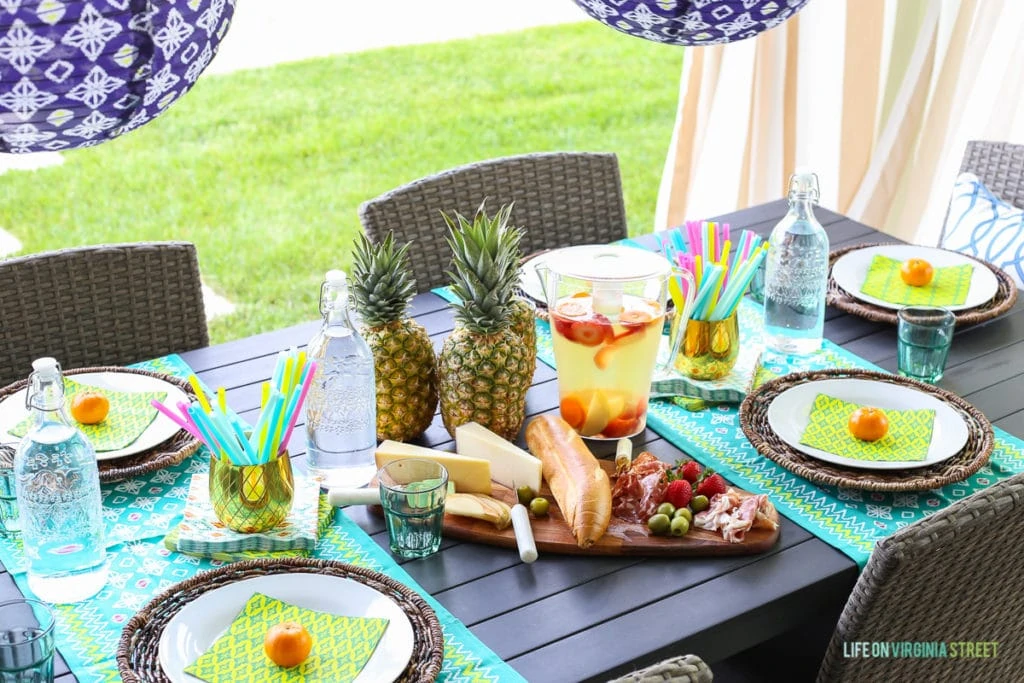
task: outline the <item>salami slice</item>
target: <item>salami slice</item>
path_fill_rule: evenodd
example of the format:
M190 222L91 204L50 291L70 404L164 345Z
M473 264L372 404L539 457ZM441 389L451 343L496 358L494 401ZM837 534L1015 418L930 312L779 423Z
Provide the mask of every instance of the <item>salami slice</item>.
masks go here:
M617 477L612 490L613 514L621 520L637 523L645 523L663 499L668 482L665 473L669 466L650 453L644 452L635 458L628 469Z

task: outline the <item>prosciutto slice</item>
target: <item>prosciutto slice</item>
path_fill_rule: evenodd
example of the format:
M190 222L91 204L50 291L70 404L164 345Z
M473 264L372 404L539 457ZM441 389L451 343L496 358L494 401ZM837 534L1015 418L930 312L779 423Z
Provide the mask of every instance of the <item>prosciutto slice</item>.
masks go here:
M618 518L627 522L644 523L653 515L662 500L668 483L665 474L670 465L659 460L651 453L643 452L634 459L628 469L616 478L612 491L613 515Z
M776 528L777 524L769 517L774 509L766 495L741 496L735 489L729 488L725 493L716 495L712 500L708 509L694 516L694 526L711 531L720 531L724 539L732 543L742 542L750 528Z

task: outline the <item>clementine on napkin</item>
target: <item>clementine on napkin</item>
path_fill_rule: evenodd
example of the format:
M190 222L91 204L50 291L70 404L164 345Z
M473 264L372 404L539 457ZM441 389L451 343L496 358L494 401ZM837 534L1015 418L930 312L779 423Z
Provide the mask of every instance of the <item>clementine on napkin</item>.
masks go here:
M370 660L389 623L389 619L340 616L298 607L256 592L224 634L192 664L185 668L185 672L210 683L235 683L239 681L257 681L271 683L346 683L354 680ZM286 621L301 623L309 630L312 642L330 645L316 648L298 665L286 668L273 663L266 655L264 649L265 636L270 628Z
M925 460L931 441L936 411L930 409L918 410L885 410L890 425L885 435L874 441L865 441L852 436L848 426L849 415L862 406L825 394L818 394L814 401L807 423L799 443L830 453L844 457L867 461L900 462Z

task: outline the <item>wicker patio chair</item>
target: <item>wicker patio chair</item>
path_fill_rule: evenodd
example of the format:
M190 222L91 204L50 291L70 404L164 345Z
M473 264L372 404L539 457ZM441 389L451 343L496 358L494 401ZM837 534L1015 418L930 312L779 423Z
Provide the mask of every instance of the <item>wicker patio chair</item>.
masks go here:
M699 657L693 654L674 657L615 679L608 683L710 683L714 680L710 667Z
M1020 589L1021 556L1019 550L1024 533L1024 473L999 482L913 524L878 542L844 609L825 656L818 678L819 682L881 680L930 681L1018 681L1024 668L1024 641L1020 627L1024 606L1024 593ZM936 643L998 641L995 658L925 657L844 657L844 644L865 641L882 643L903 642Z
M878 542L840 617L818 673L818 683L874 681L1019 681L1024 670L1024 640L1020 627L1024 606L1024 591L1020 591L1021 557L1019 549L1024 533L1024 474L1018 474L984 489L898 531ZM687 681L690 669L686 658L673 658L611 683L631 683L637 681ZM965 658L966 646L960 646L960 656L951 656L950 643L997 642L991 657ZM868 643L870 657L862 657L850 647L854 643ZM913 657L913 643L929 644L933 651L922 650ZM908 652L894 650L894 643L910 643ZM947 644L946 657L937 656L939 644ZM773 661L773 668L785 669L785 662ZM880 647L890 647L890 656L883 656Z
M153 242L79 247L0 260L0 387L28 376L33 358L53 356L66 368L100 365L121 365L208 345L208 336L196 248L187 242Z
M1024 144L977 140L967 142L959 173L970 172L977 176L982 183L998 197L1019 208L1024 208ZM939 240L940 246L944 242L949 210L947 206L947 214L943 222L943 230Z
M984 141L968 141L959 172L972 172L996 195L1017 207L1024 208L1024 144L1013 144L1004 142Z
M472 217L484 199L489 213L494 213L503 205L514 201L511 223L526 230L521 247L524 255L540 250L578 244L605 243L627 237L627 228L617 156L609 153L575 153L539 153L501 158L465 165L414 181L363 203L358 212L365 232L372 242L378 243L392 230L398 242L414 241L410 253L418 290L422 292L448 283L445 273L450 267L450 250L445 238L448 232L440 212Z

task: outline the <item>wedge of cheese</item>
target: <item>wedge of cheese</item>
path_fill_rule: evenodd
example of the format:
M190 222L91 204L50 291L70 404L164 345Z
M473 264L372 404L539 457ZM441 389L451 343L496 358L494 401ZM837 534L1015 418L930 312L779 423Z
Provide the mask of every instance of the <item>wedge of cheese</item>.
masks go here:
M458 426L455 431L456 446L458 454L468 457L484 459L490 462L492 479L514 490L523 486L527 486L539 493L542 480L542 464L540 460L477 423L472 422Z
M490 462L484 459L465 457L458 454L385 439L378 447L375 454L376 464L379 468L392 461L407 458L417 458L431 460L439 463L447 469L450 482L454 483L456 490L461 493L481 493L489 495L492 491Z

